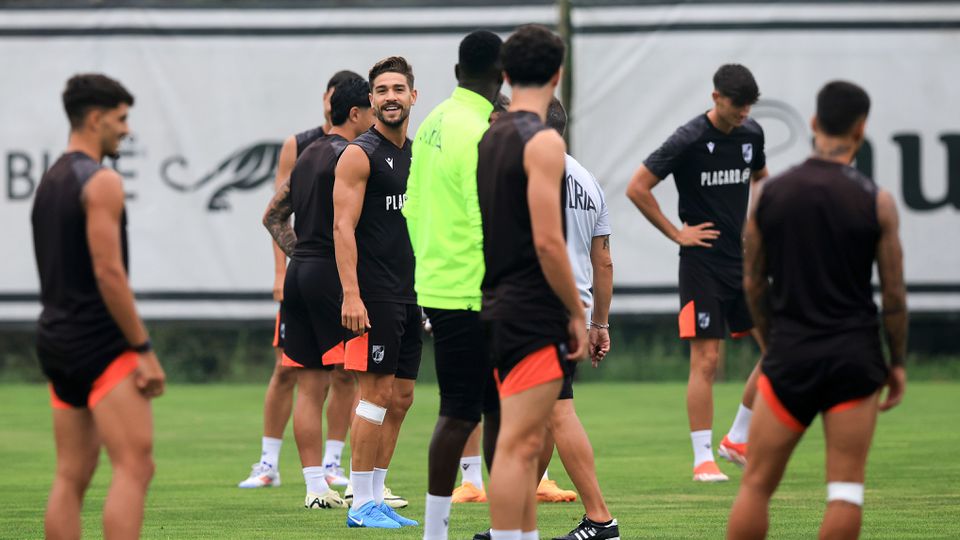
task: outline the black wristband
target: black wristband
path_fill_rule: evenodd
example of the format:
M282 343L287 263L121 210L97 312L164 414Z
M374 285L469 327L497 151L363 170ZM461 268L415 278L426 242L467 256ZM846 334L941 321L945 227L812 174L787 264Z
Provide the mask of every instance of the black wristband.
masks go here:
M149 338L141 344L136 346L131 347L134 352L141 354L147 353L152 351L152 344Z

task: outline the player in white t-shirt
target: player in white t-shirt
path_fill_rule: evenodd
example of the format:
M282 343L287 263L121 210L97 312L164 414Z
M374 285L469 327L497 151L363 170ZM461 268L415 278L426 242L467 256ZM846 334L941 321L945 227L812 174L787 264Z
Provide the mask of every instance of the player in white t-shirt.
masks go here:
M595 178L572 157L566 155L566 195L565 214L567 246L577 287L589 315L589 351L593 366L597 367L610 349L608 314L612 296L613 269L609 246L610 226L608 213L602 188ZM611 515L606 505L597 479L592 446L574 408L572 387L574 373L572 369L565 377L561 393L555 405L548 424L548 440L541 458L541 468L545 470L554 449L549 437L553 439L565 468L580 494L586 513L579 525L568 534L554 540L578 540L588 538L592 540L619 539L620 535L617 521ZM548 111L546 124L563 134L566 124L566 114L559 100L554 99Z

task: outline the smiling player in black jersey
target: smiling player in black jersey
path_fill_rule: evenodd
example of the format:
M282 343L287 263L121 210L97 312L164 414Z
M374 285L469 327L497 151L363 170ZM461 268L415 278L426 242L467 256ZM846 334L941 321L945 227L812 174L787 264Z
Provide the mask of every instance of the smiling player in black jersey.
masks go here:
M742 290L742 257L741 238L751 185L767 176L763 130L748 114L760 95L754 76L742 65L728 64L720 67L714 75L713 108L682 126L656 151L647 158L634 175L627 190L627 195L649 221L670 239L680 245L679 283L681 306L679 317L680 338L690 341L690 374L687 391L687 405L694 455L694 481L713 482L728 480L715 463L712 448L713 403L712 386L719 360L720 342L729 333L735 338L749 335L753 326ZM742 466L746 459L747 434L758 372L755 368L747 383L742 402L732 428L721 444L720 455ZM664 215L652 193L654 186L672 173L679 195L679 216L683 224L679 229ZM753 333L762 349L764 343Z
M396 528L417 523L398 515L384 501L384 483L402 422L411 404L421 356L421 313L414 290L414 256L402 210L411 160L411 142L407 137L409 113L416 100L412 68L403 57L389 57L377 63L370 71L371 103L377 119L374 126L356 139L344 150L337 167L334 189L334 238L337 266L343 292L342 325L357 335L346 344L345 367L357 373L360 386L360 398L351 434L353 503L347 517L348 527Z

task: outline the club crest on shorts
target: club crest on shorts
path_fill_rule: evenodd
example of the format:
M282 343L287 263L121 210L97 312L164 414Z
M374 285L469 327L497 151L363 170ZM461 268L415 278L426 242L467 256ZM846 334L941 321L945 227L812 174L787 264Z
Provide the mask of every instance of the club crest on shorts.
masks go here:
M383 362L384 356L384 346L380 345L372 345L371 350L371 358L374 363L379 364Z
M708 328L710 324L710 312L698 312L698 324L699 328L704 329Z
M749 164L752 160L753 154L753 150L752 143L743 143L742 146L742 155L745 162Z

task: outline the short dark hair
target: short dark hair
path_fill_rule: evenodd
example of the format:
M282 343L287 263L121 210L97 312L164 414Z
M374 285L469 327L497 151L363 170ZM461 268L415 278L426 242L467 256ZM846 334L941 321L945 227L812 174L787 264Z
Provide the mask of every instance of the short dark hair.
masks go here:
M745 66L738 64L725 64L718 69L712 78L715 90L724 96L730 98L734 105L739 106L751 105L757 102L760 95L757 83L752 74Z
M134 97L122 84L115 80L102 74L94 73L76 74L68 80L62 95L62 101L72 129L76 129L82 126L84 118L89 111L94 108L113 109L124 103L130 106L134 105Z
M503 41L497 34L486 30L477 30L464 37L459 46L458 61L461 77L471 79L482 78L493 73L499 75L500 52Z
M567 122L567 115L562 103L558 98L553 97L547 110L546 123L547 126L554 129L563 136Z
M565 52L565 45L559 37L542 25L529 24L520 27L506 40L501 49L501 58L504 69L510 79L511 84L515 86L543 86L555 75L563 63Z
M848 134L858 121L868 115L870 107L870 98L864 89L854 83L838 80L829 82L818 92L816 117L819 129L827 135L839 136Z
M408 63L406 59L400 56L393 56L380 60L370 69L368 78L371 91L374 87L374 81L380 74L391 72L402 74L406 77L408 85L411 89L414 88L414 76L412 66Z
M503 93L499 93L494 103L494 112L501 113L506 112L509 108L511 103L511 99Z
M348 70L342 70L335 73L329 80L327 84L326 90L328 91L334 88L342 82L350 79L357 78L362 78L362 76L352 71Z
M353 107L364 108L368 108L371 106L369 97L370 89L368 82L357 74L355 77L346 79L342 81L335 86L335 90L330 99L331 109L331 123L335 126L340 126L346 122Z

